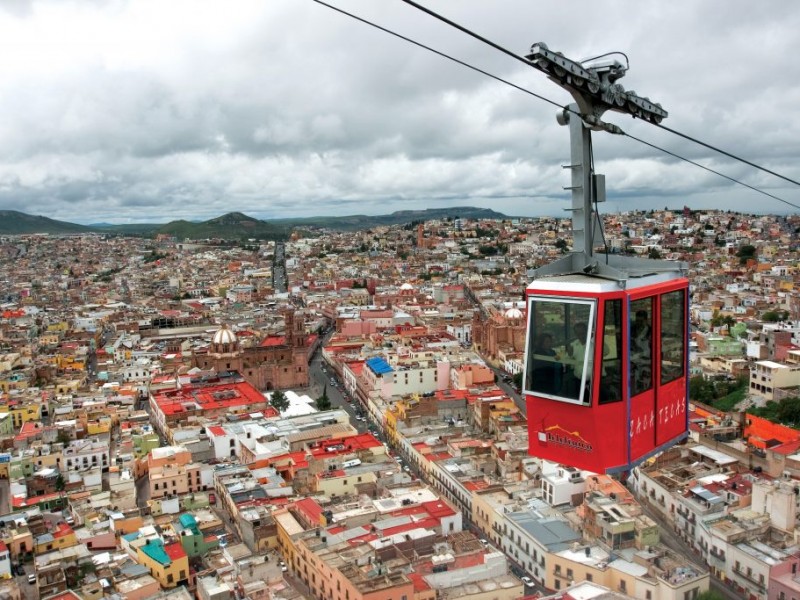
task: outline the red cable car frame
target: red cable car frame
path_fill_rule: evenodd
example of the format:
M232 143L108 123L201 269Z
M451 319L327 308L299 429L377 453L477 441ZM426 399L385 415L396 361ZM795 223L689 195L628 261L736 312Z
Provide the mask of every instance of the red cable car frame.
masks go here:
M599 473L627 472L638 463L685 438L688 430L687 394L688 390L688 331L685 324L688 307L688 279L667 274L645 276L621 289L617 282L584 275L573 274L542 279L527 287L528 337L526 343L526 365L523 383L529 426L529 453L537 457ZM644 349L634 334L637 312L649 331ZM582 324L586 326L583 340L577 339ZM552 343L543 346L541 338L550 338Z
M685 263L662 260L645 260L608 252L595 253L595 241L603 241L602 227L594 206L605 199L605 178L594 173L591 140L592 129L621 134L621 128L600 119L607 109L657 123L668 115L662 107L625 90L617 81L628 69L618 62L606 60L591 67L573 61L539 43L532 46L528 61L571 94L577 103L566 107L558 117L560 125L569 125L571 148L571 177L573 253L531 272L533 282L527 287L527 334L523 383L529 431L529 454L540 458L598 473L623 473L649 457L688 437L688 330L689 288Z

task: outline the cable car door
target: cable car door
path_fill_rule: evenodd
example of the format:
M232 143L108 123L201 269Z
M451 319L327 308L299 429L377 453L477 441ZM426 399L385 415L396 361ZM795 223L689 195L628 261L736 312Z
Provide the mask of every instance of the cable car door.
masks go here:
M654 341L657 322L657 296L636 297L632 293L628 306L628 355L629 423L630 451L632 460L652 452L656 445L656 431L657 427L655 378L655 346Z

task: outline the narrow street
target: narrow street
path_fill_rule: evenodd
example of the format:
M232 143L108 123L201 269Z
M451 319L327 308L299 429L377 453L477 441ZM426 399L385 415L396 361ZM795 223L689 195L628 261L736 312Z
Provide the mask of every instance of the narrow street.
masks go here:
M10 488L10 483L8 479L0 479L0 515L3 515L11 513Z
M321 352L317 352L309 363L309 384L308 393L311 398L315 400L321 396L323 391L327 389L327 394L333 408L341 408L347 412L354 427L361 433L367 431L368 427L367 421L357 419L360 409L355 401L349 403L346 398L347 393L342 384L335 376L331 369L327 368L321 356ZM335 385L331 382L331 378L335 381Z
M693 562L707 568L702 558L695 553L673 530L673 525L664 519L647 505L647 501L636 498L642 507L644 514L651 518L659 527L661 543L680 555L690 557ZM709 580L710 589L718 593L729 600L741 600L741 595L727 587L712 575L710 575Z

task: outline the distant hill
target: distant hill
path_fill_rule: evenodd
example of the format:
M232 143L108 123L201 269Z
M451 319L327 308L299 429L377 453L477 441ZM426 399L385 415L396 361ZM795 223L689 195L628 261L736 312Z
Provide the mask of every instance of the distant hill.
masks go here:
M179 220L164 224L154 224L150 223L114 225L100 223L88 226L53 220L45 217L28 215L17 211L0 211L0 234L10 235L40 233L62 234L67 233L89 233L93 232L126 235L151 236L157 234L172 235L179 239L205 239L210 238L233 239L246 239L250 238L276 240L286 239L294 228L323 228L348 231L365 230L373 227L405 224L414 221L426 221L450 218L485 219L504 219L508 216L490 209L467 207L451 207L434 209L397 211L386 215L352 215L337 217L321 217L260 220L235 211L203 222Z
M7 235L13 235L43 233L53 234L76 233L90 233L92 228L85 226L51 219L46 217L30 215L22 212L11 210L0 210L0 234Z
M338 217L314 217L302 219L283 219L270 221L275 223L288 224L294 227L316 227L350 231L367 229L378 226L384 226L404 224L414 221L438 220L448 218L487 219L504 219L509 217L503 214L490 209L471 207L449 207L433 209L396 211L390 214L370 216L366 215L353 215Z
M183 220L174 221L157 228L154 233L172 235L179 239L202 239L211 238L234 239L245 239L249 238L278 240L286 239L291 232L291 226L283 223L279 225L253 218L238 212L232 212L204 222L196 223Z

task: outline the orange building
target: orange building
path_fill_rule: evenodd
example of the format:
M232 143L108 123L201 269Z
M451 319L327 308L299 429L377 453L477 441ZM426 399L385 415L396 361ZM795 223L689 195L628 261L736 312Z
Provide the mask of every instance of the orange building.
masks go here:
M305 333L303 320L295 317L294 311L284 311L285 331L284 336L270 336L251 346L243 347L235 333L225 326L216 332L207 351L199 351L193 354L194 365L202 369L213 369L218 373L236 371L247 381L260 390L287 389L297 387L306 387L309 381L308 372L309 340Z

